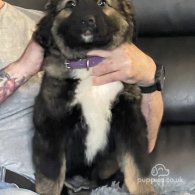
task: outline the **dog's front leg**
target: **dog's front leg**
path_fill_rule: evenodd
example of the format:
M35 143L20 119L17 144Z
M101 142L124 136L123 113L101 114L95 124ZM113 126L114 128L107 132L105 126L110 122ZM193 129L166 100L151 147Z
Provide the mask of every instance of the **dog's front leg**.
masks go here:
M126 153L125 155L124 152L120 159L120 167L124 174L124 181L127 188L131 195L156 195L155 191L151 183L147 179L142 177L133 157L130 153Z
M112 127L115 133L115 138L117 157L118 163L121 170L124 174L124 181L131 195L152 195L156 194L151 182L147 177L149 176L150 172L150 157L148 153L148 144L146 124L145 120L141 112L140 105L140 100L138 95L134 91L134 96L131 89L128 93L128 87L126 92L120 95L118 101L113 108L113 112Z
M49 178L39 171L37 171L36 176L36 192L40 194L41 195L60 195L63 187L65 178L66 166L65 158L64 158L61 166L59 175L57 179L55 180ZM46 161L46 165L47 167L47 163Z
M55 129L51 128L50 130L48 126L47 132L51 132L50 137L49 135L42 132L40 126L35 133L33 141L33 158L35 166L36 173L35 176L36 182L35 189L36 187L36 192L40 194L41 195L60 195L63 187L65 177L66 169L66 159L63 145L60 139L61 138L56 139ZM52 127L51 123L49 127Z

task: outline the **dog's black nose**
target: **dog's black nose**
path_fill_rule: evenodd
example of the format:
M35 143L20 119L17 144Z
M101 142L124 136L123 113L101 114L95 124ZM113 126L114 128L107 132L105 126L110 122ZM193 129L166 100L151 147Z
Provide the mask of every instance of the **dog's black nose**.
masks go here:
M82 24L89 25L87 26L95 27L96 23L95 17L91 15L86 15L88 16L83 17L82 22Z

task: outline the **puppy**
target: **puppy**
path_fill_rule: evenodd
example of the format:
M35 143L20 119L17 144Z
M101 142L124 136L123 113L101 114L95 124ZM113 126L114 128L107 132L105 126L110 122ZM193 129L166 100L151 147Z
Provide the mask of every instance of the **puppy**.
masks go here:
M62 190L65 178L76 174L80 174L97 182L108 178L115 174L119 168L124 174L124 181L130 193L134 195L138 195L155 194L154 189L150 183L139 182L139 179L147 177L150 169L149 156L147 152L148 145L146 123L141 111L141 95L139 87L135 85L128 85L119 81L99 86L93 86L92 82L91 71L92 67L98 65L103 59L97 56L87 57L86 55L89 50L96 49L102 49L111 50L125 42L131 43L133 35L134 29L133 7L129 0L50 0L47 4L47 12L45 17L41 20L35 33L34 38L45 50L45 54L44 67L45 71L40 91L35 103L34 112L34 118L35 132L33 142L33 156L36 172L36 191L42 195L60 195Z

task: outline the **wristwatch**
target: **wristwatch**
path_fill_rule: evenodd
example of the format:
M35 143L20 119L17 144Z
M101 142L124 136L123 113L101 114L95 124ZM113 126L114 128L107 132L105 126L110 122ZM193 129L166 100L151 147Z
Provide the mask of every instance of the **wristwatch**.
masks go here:
M164 85L165 77L165 70L164 66L160 64L156 64L155 80L155 83L149 86L140 86L141 92L144 93L151 93L157 91L162 91Z

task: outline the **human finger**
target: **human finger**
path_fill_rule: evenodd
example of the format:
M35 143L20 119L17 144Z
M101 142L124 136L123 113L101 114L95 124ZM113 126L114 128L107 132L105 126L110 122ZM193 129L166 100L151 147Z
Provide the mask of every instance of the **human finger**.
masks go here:
M124 75L121 71L117 71L115 72L114 72L104 75L97 77L93 77L93 84L96 85L102 85L108 83L110 83L116 81L122 81L126 79L125 73Z
M111 73L112 72L118 71L120 69L115 65L117 64L114 64L111 60L107 59L105 59L105 60L101 62L101 63L94 67L93 66L92 72L92 76L100 76Z

